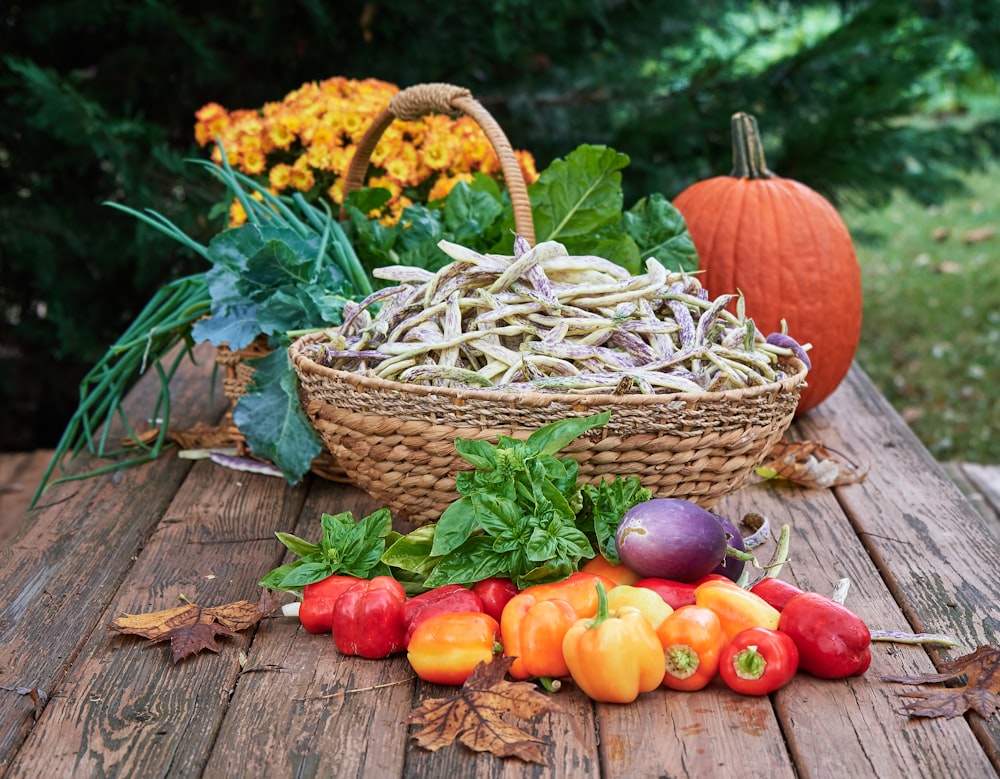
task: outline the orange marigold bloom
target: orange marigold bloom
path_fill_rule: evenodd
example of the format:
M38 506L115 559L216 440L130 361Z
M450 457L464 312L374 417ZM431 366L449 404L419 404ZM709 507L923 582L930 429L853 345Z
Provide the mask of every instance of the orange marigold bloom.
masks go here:
M242 155L242 169L249 174L254 175L261 173L265 170L266 164L266 156L258 150L251 149L246 151Z
M446 197L459 181L472 182L474 178L474 174L470 173L460 173L450 176L443 176L438 178L428 194L428 200L431 201L440 199Z
M247 215L242 205L238 200L234 200L231 204L229 210L229 227L239 227L246 223L247 219Z
M307 168L293 167L291 175L291 183L294 188L300 191L305 192L311 189L315 184L315 180L313 172Z
M279 191L287 189L290 185L292 172L291 166L284 163L278 163L271 168L268 175L270 185L275 189Z
M267 135L269 139L275 147L285 149L289 147L295 140L295 135L289 128L285 122L279 120L270 122L267 129Z

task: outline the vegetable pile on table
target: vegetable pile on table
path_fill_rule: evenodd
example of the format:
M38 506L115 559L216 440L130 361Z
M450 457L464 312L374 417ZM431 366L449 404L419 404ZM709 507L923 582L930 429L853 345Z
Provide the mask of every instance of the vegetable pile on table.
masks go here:
M277 536L298 558L267 573L260 585L296 593L302 600L286 607L309 633L330 633L340 654L374 659L404 653L419 678L438 684L462 685L480 663L490 663L499 654L514 658L508 673L517 680L535 679L552 690L560 679L570 679L593 700L626 703L653 689L701 690L717 678L740 694L765 695L788 683L800 671L832 680L866 673L873 636L861 618L831 596L807 592L777 578L788 552L789 528L782 526L773 558L763 567L751 552L771 533L767 522L744 539L730 521L683 499L653 499L634 476L583 486L576 482L576 461L555 454L575 437L607 422L608 412L591 417L564 419L539 428L525 441L501 438L496 445L459 439L455 446L476 468L461 475L461 496L434 522L405 535L392 530L389 512L383 508L357 522L349 513L322 516L323 538L316 544L283 532Z

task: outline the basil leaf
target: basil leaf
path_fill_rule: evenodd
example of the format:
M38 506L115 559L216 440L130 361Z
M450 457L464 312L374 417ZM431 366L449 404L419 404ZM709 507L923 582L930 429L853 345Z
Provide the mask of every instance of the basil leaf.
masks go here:
M546 425L534 431L526 441L526 447L533 454L553 455L561 450L572 441L584 433L604 425L611 419L608 411L586 417L569 417Z
M436 529L435 525L431 524L422 527L394 541L382 554L381 561L389 566L425 576L431 572L439 560L431 555L431 549Z
M469 539L459 547L442 558L425 580L425 587L432 588L450 583L469 584L506 573L506 559L496 554L491 545L492 539L482 536L476 536Z
M471 497L462 497L449 504L438 520L432 547L432 553L435 557L447 554L459 546L470 537L473 532L479 525L475 504Z
M300 589L306 585L317 582L339 571L334 571L328 562L312 562L298 564L284 576L277 588L283 590L295 590Z
M294 535L278 531L275 534L279 541L295 554L301 557L311 554L316 553L320 551L320 546L307 541Z
M475 467L481 469L494 469L496 465L496 448L487 441L456 438L454 444L456 452Z

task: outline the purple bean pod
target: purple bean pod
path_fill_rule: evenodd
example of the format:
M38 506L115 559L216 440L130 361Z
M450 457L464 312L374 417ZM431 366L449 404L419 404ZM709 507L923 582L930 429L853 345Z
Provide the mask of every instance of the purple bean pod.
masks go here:
M766 343L785 349L790 350L792 354L802 361L806 365L807 369L811 369L811 361L805 349L794 339L784 333L775 332L766 337Z

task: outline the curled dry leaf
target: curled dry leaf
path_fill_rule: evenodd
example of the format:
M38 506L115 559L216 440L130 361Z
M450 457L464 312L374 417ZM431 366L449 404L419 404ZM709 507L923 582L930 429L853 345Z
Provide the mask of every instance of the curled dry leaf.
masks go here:
M912 717L945 717L950 718L963 715L969 711L975 711L987 720L995 714L1000 704L1000 647L981 645L973 652L942 664L943 673L912 676L883 676L883 681L917 685L953 681L965 675L966 683L962 686L919 690L901 693L902 697L915 699L904 706L904 711Z
M458 694L452 697L427 700L408 714L406 723L424 725L412 738L424 749L435 751L458 740L474 751L491 753L498 757L516 757L529 762L545 764L540 747L545 741L505 721L504 716L529 719L561 708L531 682L514 682L504 678L514 658L497 656L491 663L479 663Z
M840 456L830 451L819 441L806 441L790 442L782 440L777 443L762 463L756 469L757 473L764 478L782 478L805 487L822 488L847 485L862 481L866 474Z
M38 721L44 707L48 701L48 697L46 693L36 687L26 688L28 687L20 687L4 686L0 685L0 690L11 692L21 695L26 695L32 702L34 706L34 719Z
M204 607L189 602L182 606L150 613L125 614L112 621L108 626L109 630L124 634L137 635L154 642L170 640L173 660L175 662L204 650L219 652L219 646L215 640L218 635L232 635L257 623L277 606L277 602L271 593L264 590L259 601L253 602L244 600L213 607Z

